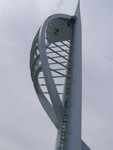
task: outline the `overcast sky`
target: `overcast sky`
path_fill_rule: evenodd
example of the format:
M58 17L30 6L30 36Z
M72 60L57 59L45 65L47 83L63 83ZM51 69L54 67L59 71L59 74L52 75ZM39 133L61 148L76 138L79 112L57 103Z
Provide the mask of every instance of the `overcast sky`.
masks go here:
M48 16L55 13L64 13L73 15L75 11L77 3L77 0L0 0L0 150L54 150L56 135L56 130L41 106L36 95L30 76L29 63L29 55L32 41L39 27ZM82 35L83 35L82 45L83 49L83 87L82 126L82 138L89 146L93 150L113 150L113 97L112 93L113 89L113 26L113 0L81 0Z

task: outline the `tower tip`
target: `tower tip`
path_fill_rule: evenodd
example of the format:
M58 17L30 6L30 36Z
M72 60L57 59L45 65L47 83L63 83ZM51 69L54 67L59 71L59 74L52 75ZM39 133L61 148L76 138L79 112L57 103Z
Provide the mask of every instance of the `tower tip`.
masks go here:
M78 3L76 8L75 15L77 18L80 16L80 0L78 0Z

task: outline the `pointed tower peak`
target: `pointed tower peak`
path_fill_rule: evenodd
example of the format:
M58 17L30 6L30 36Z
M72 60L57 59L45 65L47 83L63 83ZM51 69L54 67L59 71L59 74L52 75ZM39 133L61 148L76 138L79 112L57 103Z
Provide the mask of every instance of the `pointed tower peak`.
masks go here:
M80 0L78 0L78 3L76 8L75 15L77 18L80 16Z

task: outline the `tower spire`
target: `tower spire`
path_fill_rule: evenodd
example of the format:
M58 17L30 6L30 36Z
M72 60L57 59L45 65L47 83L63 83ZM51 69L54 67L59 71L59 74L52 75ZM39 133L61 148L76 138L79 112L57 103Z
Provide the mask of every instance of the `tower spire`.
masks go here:
M75 16L78 18L80 15L80 0L78 0L77 9L76 7Z

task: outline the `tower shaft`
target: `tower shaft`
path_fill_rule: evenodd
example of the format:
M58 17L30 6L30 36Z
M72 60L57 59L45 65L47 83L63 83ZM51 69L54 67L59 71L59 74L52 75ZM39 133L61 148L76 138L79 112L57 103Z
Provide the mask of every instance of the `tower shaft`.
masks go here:
M69 111L67 126L67 135L66 150L81 150L81 110L82 92L82 60L81 37L81 25L79 9L78 7L74 17L73 31L72 35L71 50L71 61L70 78L70 90L68 99L69 101L69 108L68 113Z

